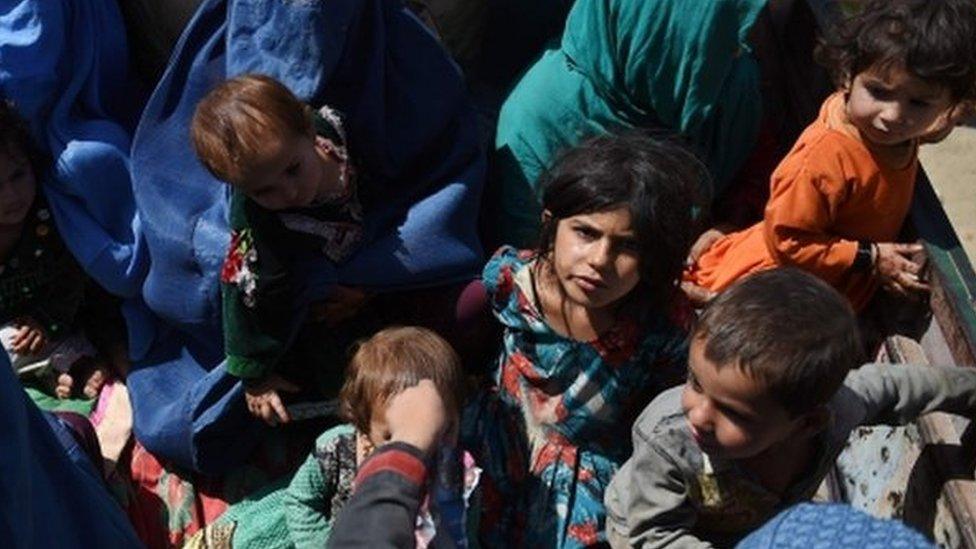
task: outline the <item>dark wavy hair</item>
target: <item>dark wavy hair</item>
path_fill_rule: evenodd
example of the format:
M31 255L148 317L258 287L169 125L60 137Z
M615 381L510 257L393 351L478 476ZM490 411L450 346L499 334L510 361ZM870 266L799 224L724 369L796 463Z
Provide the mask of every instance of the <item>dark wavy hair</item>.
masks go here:
M28 124L16 109L12 102L0 98L0 153L9 156L20 154L27 158L36 178L41 177L41 171L46 164L47 158L36 145L30 133Z
M707 203L705 197L710 186L710 177L704 164L675 136L632 131L621 134L593 137L564 153L544 177L542 207L550 214L541 227L538 254L545 259L552 256L558 221L577 215L594 213L626 206L630 211L633 229L638 245L640 282L638 286L649 312L665 310L669 306L691 245L698 234Z
M828 401L840 387L849 371L859 366L865 358L854 313L848 301L824 281L797 268L788 267L759 272L737 282L711 301L696 324L691 338L704 344L704 356L718 368L734 367L765 385L770 395L795 418Z
M976 100L976 2L972 0L872 0L860 11L837 26L822 39L815 53L816 59L830 70L837 84L844 87L858 74L871 67L877 67L883 70L893 66L902 66L917 78L946 87L955 101Z

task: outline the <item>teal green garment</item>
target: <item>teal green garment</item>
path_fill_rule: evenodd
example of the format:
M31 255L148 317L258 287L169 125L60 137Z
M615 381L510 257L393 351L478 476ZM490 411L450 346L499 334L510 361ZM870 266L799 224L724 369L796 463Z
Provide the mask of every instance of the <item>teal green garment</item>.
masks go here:
M356 433L354 426L342 424L328 430L317 438L314 450L293 476L279 479L229 507L218 520L219 524L234 523L233 547L252 547L264 549L299 549L325 547L339 506L345 503L351 493L356 471L355 441Z
M96 401L95 399L74 398L70 399L59 399L48 394L39 387L41 386L31 383L27 383L24 388L31 400L41 409L47 411L60 411L73 412L88 417L94 408Z
M541 211L540 175L554 163L560 152L589 136L633 128L668 128L681 133L697 147L714 179L710 193L717 197L749 156L757 138L761 114L759 69L746 40L766 0L578 0L569 14L560 47L546 51L521 80L502 107L496 137L496 180L500 218L493 220L505 241L520 245L531 244L537 233Z

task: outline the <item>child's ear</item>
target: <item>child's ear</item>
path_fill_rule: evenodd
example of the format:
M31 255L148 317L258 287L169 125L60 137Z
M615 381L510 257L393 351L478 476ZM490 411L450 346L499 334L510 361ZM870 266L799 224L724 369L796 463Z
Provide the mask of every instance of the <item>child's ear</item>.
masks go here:
M832 417L830 409L826 405L821 405L806 413L797 419L797 435L805 438L814 436L826 429Z

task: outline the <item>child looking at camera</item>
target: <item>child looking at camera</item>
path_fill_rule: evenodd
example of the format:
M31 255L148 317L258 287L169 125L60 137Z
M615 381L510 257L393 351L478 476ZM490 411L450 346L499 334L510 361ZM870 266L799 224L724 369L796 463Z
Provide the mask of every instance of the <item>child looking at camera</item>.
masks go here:
M565 153L546 178L540 244L536 250L500 249L484 268L483 281L496 316L504 328L503 348L497 361L496 388L465 412L464 438L485 470L483 526L487 537L500 537L515 546L582 547L603 542L603 490L628 453L626 427L650 398L682 380L687 349L686 321L690 310L675 287L695 231L693 217L698 189L706 185L707 171L692 153L672 139L635 134L596 137Z
M912 201L918 165L918 145L945 138L976 96L976 5L970 0L874 0L844 24L819 49L820 60L831 69L840 88L824 102L817 120L806 129L772 176L771 189L763 220L750 228L721 237L719 232L708 231L694 248L703 250L685 276L685 289L694 300L703 302L749 273L778 266L796 266L817 275L845 294L858 312L867 304L878 286L897 294L924 292L929 288L919 277L922 266L912 256L921 252L920 245L896 242Z

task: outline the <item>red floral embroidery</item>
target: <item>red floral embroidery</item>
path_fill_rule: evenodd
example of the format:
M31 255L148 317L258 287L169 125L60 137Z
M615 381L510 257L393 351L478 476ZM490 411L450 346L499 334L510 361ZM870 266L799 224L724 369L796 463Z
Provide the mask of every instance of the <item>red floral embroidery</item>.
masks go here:
M568 536L573 539L577 540L583 545L587 546L596 544L599 540L598 529L597 525L595 521L588 521L583 523L570 525L568 529Z
M253 269L257 256L250 230L246 229L239 231L233 231L227 255L221 270L221 283L237 285L241 292L244 304L250 307L254 306L256 283L256 274Z

